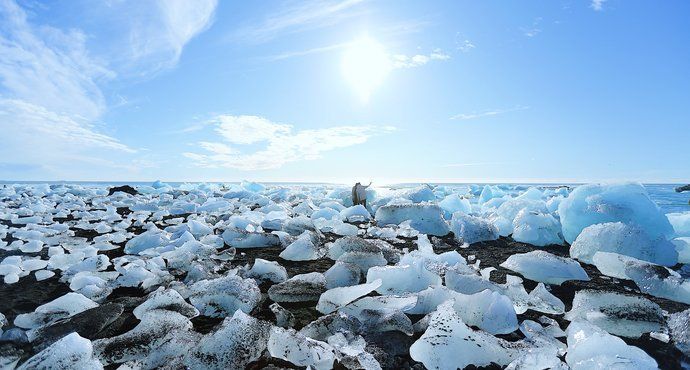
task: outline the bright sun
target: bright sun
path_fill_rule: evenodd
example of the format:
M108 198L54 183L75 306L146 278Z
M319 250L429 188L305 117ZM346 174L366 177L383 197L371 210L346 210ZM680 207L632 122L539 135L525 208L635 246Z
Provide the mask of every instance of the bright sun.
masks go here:
M342 64L342 69L345 80L351 85L355 92L362 100L366 102L375 88L381 84L391 68L390 58L381 44L374 40L368 37L364 37L351 43L347 48L343 57Z

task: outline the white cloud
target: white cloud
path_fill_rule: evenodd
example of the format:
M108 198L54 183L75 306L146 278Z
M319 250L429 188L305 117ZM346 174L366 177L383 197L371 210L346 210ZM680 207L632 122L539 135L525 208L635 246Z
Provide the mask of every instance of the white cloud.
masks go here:
M402 54L392 55L393 63L393 68L410 68L422 66L433 60L437 60L441 61L450 59L450 56L439 49L436 49L431 53L427 55L419 54L411 56L407 56Z
M101 86L118 77L126 68L120 60L110 59L108 55L95 56L87 46L87 41L96 44L106 44L126 59L136 64L139 74L168 68L177 63L184 44L210 25L217 0L190 1L174 0L160 0L149 4L156 8L135 18L115 12L98 14L105 18L94 17L98 23L115 22L131 32L114 32L126 41L126 50L110 46L110 39L102 39L75 28L66 31L50 26L30 23L25 10L12 0L0 0L0 110L0 131L7 140L0 147L0 156L10 169L14 163L28 167L35 165L51 170L53 174L70 173L68 169L81 166L76 162L91 163L97 168L104 166L130 169L132 164L151 166L139 158L123 158L121 154L138 152L106 133L98 122L108 108ZM144 2L118 2L111 3L126 9L135 8ZM124 104L122 96L117 104Z
M603 4L607 1L605 0L592 0L590 6L593 10L598 11L602 11L603 9Z
M54 159L66 151L72 151L80 147L97 147L130 152L134 151L110 136L97 132L92 124L105 110L104 98L97 84L97 80L112 78L114 74L106 68L102 62L90 56L84 45L85 35L74 30L67 33L48 27L35 28L27 22L26 13L13 1L3 1L0 5L0 56L0 87L0 125L4 137L9 138L0 150L5 159L16 159L50 151Z
M469 40L466 39L459 43L458 48L460 51L464 52L468 52L475 48L476 46Z
M192 152L183 153L184 156L194 161L196 165L203 167L218 167L233 168L243 170L258 170L278 168L287 163L320 158L323 153L337 149L364 143L373 136L393 132L394 127L352 126L342 126L326 128L295 131L291 125L274 123L264 118L255 116L234 116L222 115L213 120L216 125L216 132L227 141L234 144L242 144L265 143L265 148L251 152L244 152L220 142L202 142L198 145L209 153L203 154Z
M452 120L468 120L497 115L501 114L515 111L519 111L529 109L529 106L521 106L519 105L512 108L506 109L498 109L481 112L478 112L458 114L449 118Z
M110 11L123 11L130 17L129 23L124 25L129 31L127 42L129 49L129 67L135 69L139 75L153 73L175 66L178 62L184 46L196 36L206 30L212 25L217 4L217 0L158 0L153 2L141 1L115 3Z
M268 140L278 135L282 135L289 134L292 126L288 125L274 123L262 117L242 115L243 116L235 116L223 115L216 118L217 124L216 132L225 138L228 142L236 144L249 144Z
M542 20L541 16L536 18L535 18L531 26L529 27L525 27L521 28L521 30L525 36L529 37L531 38L537 36L540 32L541 34L542 30L539 26Z
M269 41L280 35L296 32L305 29L314 29L339 23L345 19L353 17L356 13L350 10L365 0L312 0L304 2L294 2L289 6L277 12L270 14L261 22L252 21L252 24L241 28L233 37L242 41L263 42Z

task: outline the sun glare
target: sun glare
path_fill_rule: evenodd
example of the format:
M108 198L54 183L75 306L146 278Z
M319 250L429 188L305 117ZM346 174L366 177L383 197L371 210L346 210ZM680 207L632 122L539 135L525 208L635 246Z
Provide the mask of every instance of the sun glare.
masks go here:
M376 41L368 37L364 37L351 43L348 47L344 54L342 62L342 71L345 79L359 97L366 102L369 98L374 89L378 87L383 81L391 68L391 64L390 59L383 46Z

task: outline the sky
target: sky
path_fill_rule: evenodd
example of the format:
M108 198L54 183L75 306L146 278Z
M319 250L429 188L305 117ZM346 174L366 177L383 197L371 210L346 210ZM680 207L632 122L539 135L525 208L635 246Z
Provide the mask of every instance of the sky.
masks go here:
M358 182L596 182L601 181L690 182L690 1L561 0L527 1L415 1L393 0L237 1L193 0L126 1L116 0L34 1L0 0L0 179L8 181L197 181Z

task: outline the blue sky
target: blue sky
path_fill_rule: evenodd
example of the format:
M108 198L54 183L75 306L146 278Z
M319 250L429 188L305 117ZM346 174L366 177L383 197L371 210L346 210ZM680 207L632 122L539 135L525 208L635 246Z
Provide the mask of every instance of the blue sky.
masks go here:
M0 1L0 178L5 180L168 181L257 181L402 182L577 182L627 180L650 182L687 182L690 159L690 30L687 21L690 5L687 1L397 1L379 0L242 2L205 0L185 1Z

